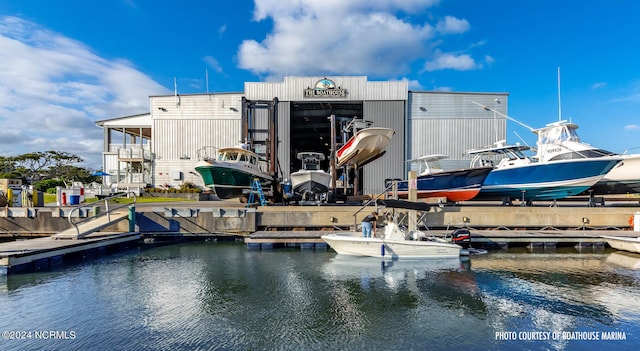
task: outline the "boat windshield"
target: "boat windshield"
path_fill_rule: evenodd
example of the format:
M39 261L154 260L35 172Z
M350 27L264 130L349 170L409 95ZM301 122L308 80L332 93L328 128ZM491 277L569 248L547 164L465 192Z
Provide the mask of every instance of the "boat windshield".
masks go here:
M575 129L570 127L567 125L561 125L556 127L541 131L539 138L541 144L558 144L569 141L572 142L580 142L580 139Z
M232 151L224 151L219 154L217 160L220 161L237 161L239 156L243 157L244 156L246 155L242 154L237 153L239 152ZM241 158L241 160L243 160L244 161L245 160Z
M303 169L308 170L318 170L319 168L319 161L316 159L308 159L304 162L303 167Z
M442 172L443 170L439 160L438 159L434 159L434 160L422 162L419 166L418 174L428 174Z

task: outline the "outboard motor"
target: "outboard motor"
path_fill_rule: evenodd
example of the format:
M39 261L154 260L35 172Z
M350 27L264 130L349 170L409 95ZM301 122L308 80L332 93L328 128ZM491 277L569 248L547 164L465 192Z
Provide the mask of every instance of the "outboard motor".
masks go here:
M452 242L461 246L466 249L470 247L471 241L471 234L469 230L465 228L459 228L461 229L456 229L452 234Z
M283 198L284 202L287 204L292 201L295 201L295 194L294 194L291 182L289 180L285 179L283 183L281 184L282 188Z

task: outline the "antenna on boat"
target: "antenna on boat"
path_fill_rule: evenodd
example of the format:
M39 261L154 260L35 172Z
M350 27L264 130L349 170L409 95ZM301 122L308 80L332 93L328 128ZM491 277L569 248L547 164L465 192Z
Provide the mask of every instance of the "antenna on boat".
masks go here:
M531 150L536 151L535 148L531 147L516 131L513 131L514 134L521 140L523 144L530 148Z
M522 126L528 129L532 132L535 132L535 129L521 122L516 119L511 117L496 110L488 106L479 103L474 101L470 101L473 103L480 106L485 110L494 112L499 115Z
M560 68L558 65L557 72L557 78L558 98L558 122L562 121L561 103L560 84Z

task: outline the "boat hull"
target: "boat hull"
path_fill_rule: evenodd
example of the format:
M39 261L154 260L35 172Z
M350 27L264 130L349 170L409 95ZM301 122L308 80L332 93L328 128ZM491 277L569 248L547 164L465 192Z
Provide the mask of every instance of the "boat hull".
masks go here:
M388 128L376 128L372 127L363 129L359 131L344 144L337 152L337 167L341 167L345 165L354 165L359 168L380 157L386 152L386 148L395 131Z
M475 168L449 171L417 176L417 198L421 198L446 197L449 202L467 201L473 198L479 193L484 182L492 169L491 167L484 167L480 168ZM403 198L408 198L408 180L398 181L398 197Z
M619 165L615 167L591 188L593 194L597 195L620 194L631 194L640 193L640 154L635 154L631 155L620 155L624 158Z
M536 163L520 166L494 169L487 176L479 193L475 199L502 199L506 198L530 200L552 200L580 194L594 185L604 177L614 166L620 162L620 158L599 158L595 159L585 159Z
M290 174L291 184L294 191L295 192L303 196L308 195L322 194L328 192L329 190L331 180L331 176L328 172L312 170L308 171L301 170Z
M254 179L259 179L263 190L269 189L273 179L264 174L253 172L251 169L243 170L241 166L231 165L224 163L219 163L215 162L201 162L195 168L202 178L204 182L205 186L212 188L220 199L230 199L245 196L251 189L251 184Z
M461 247L458 245L434 241L392 240L377 238L363 238L361 233L350 233L348 234L328 234L321 237L325 242L339 254L353 256L362 256L392 259L450 258L460 256Z
M611 247L615 249L620 250L627 251L635 253L640 253L640 237L633 238L623 237L606 236L602 236Z

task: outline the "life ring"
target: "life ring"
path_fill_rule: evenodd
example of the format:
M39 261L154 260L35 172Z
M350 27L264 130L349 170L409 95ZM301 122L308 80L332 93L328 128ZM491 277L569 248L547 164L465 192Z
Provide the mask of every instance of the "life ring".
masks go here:
M629 226L633 227L634 225L634 215L632 215L631 217L630 215L628 222Z

